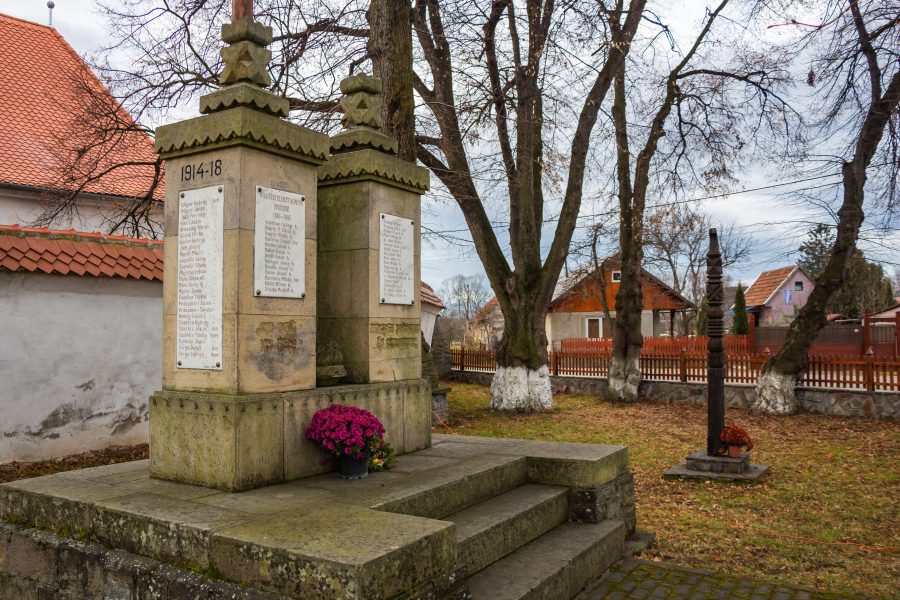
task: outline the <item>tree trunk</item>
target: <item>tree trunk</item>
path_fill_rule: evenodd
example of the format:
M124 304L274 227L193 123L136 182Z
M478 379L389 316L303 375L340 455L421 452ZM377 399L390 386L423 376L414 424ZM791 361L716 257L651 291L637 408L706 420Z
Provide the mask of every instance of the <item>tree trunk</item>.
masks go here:
M643 340L641 331L642 301L641 276L640 278L642 252L640 243L636 242L633 236L629 234L621 237L622 257L620 286L616 296L616 316L614 324L613 351L610 362L607 395L609 400L630 402L637 400L639 387L642 377L640 366L640 356Z
M864 218L864 189L867 168L876 151L892 112L897 110L900 99L900 73L895 73L883 97L873 88L873 99L861 129L852 160L843 165L843 202L838 214L837 235L828 261L823 271L816 279L815 286L807 302L792 322L782 350L764 365L757 383L756 400L751 408L755 412L775 414L793 414L797 406L795 387L807 367L809 348L826 323L826 308L835 292L839 289L844 281L848 262L855 250L860 228Z
M552 393L548 367L547 342L545 323L547 308L531 292L520 294L515 293L517 286L509 296L510 310L503 310L505 328L497 353L498 366L491 385L491 407L498 410L521 412L534 412L552 409Z
M414 163L416 159L413 87L414 83L412 45L411 5L408 0L371 0L367 16L370 28L367 50L372 62L374 75L382 80L383 98L382 114L385 132L397 140L399 157Z

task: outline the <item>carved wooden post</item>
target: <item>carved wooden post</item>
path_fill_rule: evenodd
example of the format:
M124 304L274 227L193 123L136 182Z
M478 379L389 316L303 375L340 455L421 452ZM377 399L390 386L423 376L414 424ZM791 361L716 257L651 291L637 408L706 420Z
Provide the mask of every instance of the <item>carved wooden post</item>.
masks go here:
M708 315L707 331L708 341L708 414L707 455L714 456L718 454L721 443L720 438L724 425L724 349L723 344L724 324L722 270L722 264L716 229L712 228L709 233L710 241L707 257L707 293Z

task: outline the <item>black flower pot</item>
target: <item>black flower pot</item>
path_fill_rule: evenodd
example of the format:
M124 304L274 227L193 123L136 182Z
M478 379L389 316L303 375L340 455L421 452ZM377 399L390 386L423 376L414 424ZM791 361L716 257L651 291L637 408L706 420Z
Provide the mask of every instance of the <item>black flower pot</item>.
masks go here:
M360 459L356 459L353 455L342 455L340 459L341 475L343 478L352 480L365 478L368 474L368 467L369 459L367 455Z

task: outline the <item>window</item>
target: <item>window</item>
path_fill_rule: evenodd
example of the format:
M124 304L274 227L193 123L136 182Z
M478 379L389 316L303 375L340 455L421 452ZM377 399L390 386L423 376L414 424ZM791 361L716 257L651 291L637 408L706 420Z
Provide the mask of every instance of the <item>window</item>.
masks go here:
M611 276L611 280L614 282L620 282L621 280L621 271L612 271Z
M586 318L586 337L594 339L601 337L601 333L600 318Z
M803 291L803 281L795 281L794 284L794 290L797 291Z

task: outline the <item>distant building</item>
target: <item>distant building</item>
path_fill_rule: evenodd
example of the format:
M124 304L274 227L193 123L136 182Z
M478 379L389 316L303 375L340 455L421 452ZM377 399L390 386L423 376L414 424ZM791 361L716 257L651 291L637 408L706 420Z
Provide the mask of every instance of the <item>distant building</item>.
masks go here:
M619 289L621 274L618 261L610 259L602 271L586 268L580 269L568 276L560 279L556 286L546 319L546 330L548 341L552 347L564 339L611 338L615 319L615 297ZM645 338L672 334L663 326L662 317L665 313L668 323L672 324L677 313L694 309L695 305L676 290L642 268L643 310L641 320L641 330ZM491 348L496 346L503 334L504 322L497 299L493 297L473 320L482 346ZM606 303L610 310L611 320L606 318L601 301L601 277L604 282Z
M796 314L806 303L815 285L811 277L801 268L795 265L762 272L746 291L745 296L748 311L754 320L756 326L783 325L790 323Z
M897 303L890 307L878 313L871 315L871 318L883 319L888 318L895 318L897 314L900 314L900 300Z
M421 327L424 338L427 344L431 347L436 321L440 314L446 307L430 285L422 281L420 289L421 311Z

